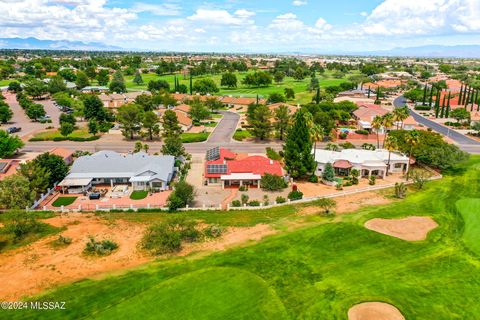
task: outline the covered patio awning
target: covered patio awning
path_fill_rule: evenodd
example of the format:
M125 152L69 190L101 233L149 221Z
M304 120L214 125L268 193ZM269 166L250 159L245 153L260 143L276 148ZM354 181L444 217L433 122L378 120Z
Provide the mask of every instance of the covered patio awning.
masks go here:
M334 162L333 165L334 168L343 169L350 169L354 166L349 162L351 161L345 160L338 160Z
M249 173L231 173L233 174L225 175L221 175L220 179L223 181L240 180L261 180L261 175L257 174Z
M130 177L129 182L133 183L134 182L148 182L152 180L152 176L136 176L131 178Z
M83 186L81 187L87 186L91 183L93 179L91 178L66 178L58 184L58 186L63 187L74 187Z

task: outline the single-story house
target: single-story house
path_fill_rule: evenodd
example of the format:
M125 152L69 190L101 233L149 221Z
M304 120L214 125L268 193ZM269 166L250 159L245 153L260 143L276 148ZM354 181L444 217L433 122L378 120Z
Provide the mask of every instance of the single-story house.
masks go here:
M105 86L86 86L80 90L80 92L85 93L97 93L108 92L109 90L109 88Z
M360 177L369 177L373 175L383 179L386 176L388 164L390 166L388 172L391 173L400 173L405 172L409 169L410 161L408 157L398 152L392 152L390 153L386 150L378 149L373 151L369 150L351 149L346 149L339 151L332 151L320 149L312 150L314 154L317 165L315 175L322 176L326 164L331 162L337 175L342 176L349 176L351 169L356 168L360 173Z
M7 177L17 173L17 167L20 165L21 161L19 160L0 159L0 181Z
M283 176L283 170L281 165L278 161L272 160L263 156L250 156L235 153L227 149L217 147L207 151L204 176L206 185L222 185L222 188L229 187L237 187L245 185L251 185L260 188L261 177L268 173L274 175Z
M176 115L179 123L183 131L188 131L193 125L193 121L189 115L185 112L178 110L175 108L170 110L174 112L175 112ZM167 109L161 109L157 111L157 113L161 121L162 118L164 113Z
M92 155L79 157L74 163L68 175L57 185L64 191L68 190L69 193L81 193L89 189L95 185L107 184L112 187L115 185L129 185L135 190L148 190L161 191L168 190L168 185L174 177L175 171L175 158L172 156L158 156L152 155L142 152L131 154L121 154L111 151L101 151Z
M366 130L371 131L372 127L372 122L376 116L382 116L388 113L389 111L379 105L373 104L360 104L358 109L353 112L353 116L356 121L357 119L358 130ZM384 128L379 129L379 133L384 133Z
M221 101L224 105L225 106L231 108L245 108L252 104L258 103L257 102L257 98L253 97L236 97L226 96L221 99ZM258 102L260 104L266 104L268 100L259 97Z
M62 157L64 161L67 165L69 165L73 163L73 154L74 152L68 149L62 148L54 148L50 150L49 153L52 154Z

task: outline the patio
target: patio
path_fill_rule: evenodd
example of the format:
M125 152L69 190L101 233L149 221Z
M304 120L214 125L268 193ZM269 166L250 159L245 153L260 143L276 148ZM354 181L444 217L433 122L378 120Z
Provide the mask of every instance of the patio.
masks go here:
M130 195L134 190L131 188L118 188L124 186L115 186L112 188L108 185L101 185L96 187L97 191L102 190L104 196L97 200L89 199L88 195L78 194L64 194L58 192L48 198L39 205L39 209L53 210L57 210L61 209L52 205L58 198L74 196L77 196L74 202L64 207L64 209L71 210L77 210L80 208L84 211L94 211L98 209L114 209L145 208L158 208L165 207L167 199L171 192L172 191L167 191L148 194L145 198L137 200L130 199Z

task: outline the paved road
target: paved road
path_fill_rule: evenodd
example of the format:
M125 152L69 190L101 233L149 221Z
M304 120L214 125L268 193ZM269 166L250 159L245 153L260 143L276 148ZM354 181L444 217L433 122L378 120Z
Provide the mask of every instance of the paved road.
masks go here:
M58 127L59 118L61 111L53 105L53 102L49 100L35 102L44 105L45 113L50 116L52 120L52 124L42 124L38 122L33 122L26 116L25 111L21 108L16 99L15 95L10 93L5 93L6 101L9 105L11 109L14 114L12 119L11 119L10 123L2 125L0 129L6 129L13 126L22 128L21 132L18 133L19 136L23 138L28 136L39 130L44 130L46 127L51 126Z
M237 127L237 125L240 119L240 115L229 111L217 111L224 116L223 117L213 132L208 139L208 143L218 143L216 144L225 143L230 143L233 136Z
M419 123L451 139L463 150L470 153L476 153L480 154L480 142L477 141L455 131L447 127L437 123L422 116L410 109L410 113L415 120ZM394 107L401 107L406 104L406 100L402 95L393 101Z

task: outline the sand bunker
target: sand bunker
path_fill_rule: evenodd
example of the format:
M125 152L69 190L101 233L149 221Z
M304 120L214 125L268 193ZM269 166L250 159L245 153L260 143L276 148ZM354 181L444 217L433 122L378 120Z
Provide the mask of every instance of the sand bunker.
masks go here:
M413 216L401 219L384 219L378 218L370 220L365 223L366 228L377 232L409 241L416 241L425 240L429 232L437 227L438 225L431 217L421 217Z
M348 314L348 319L351 320L405 320L405 319L399 310L395 307L389 304L380 302L369 302L365 303L358 304L349 309Z

